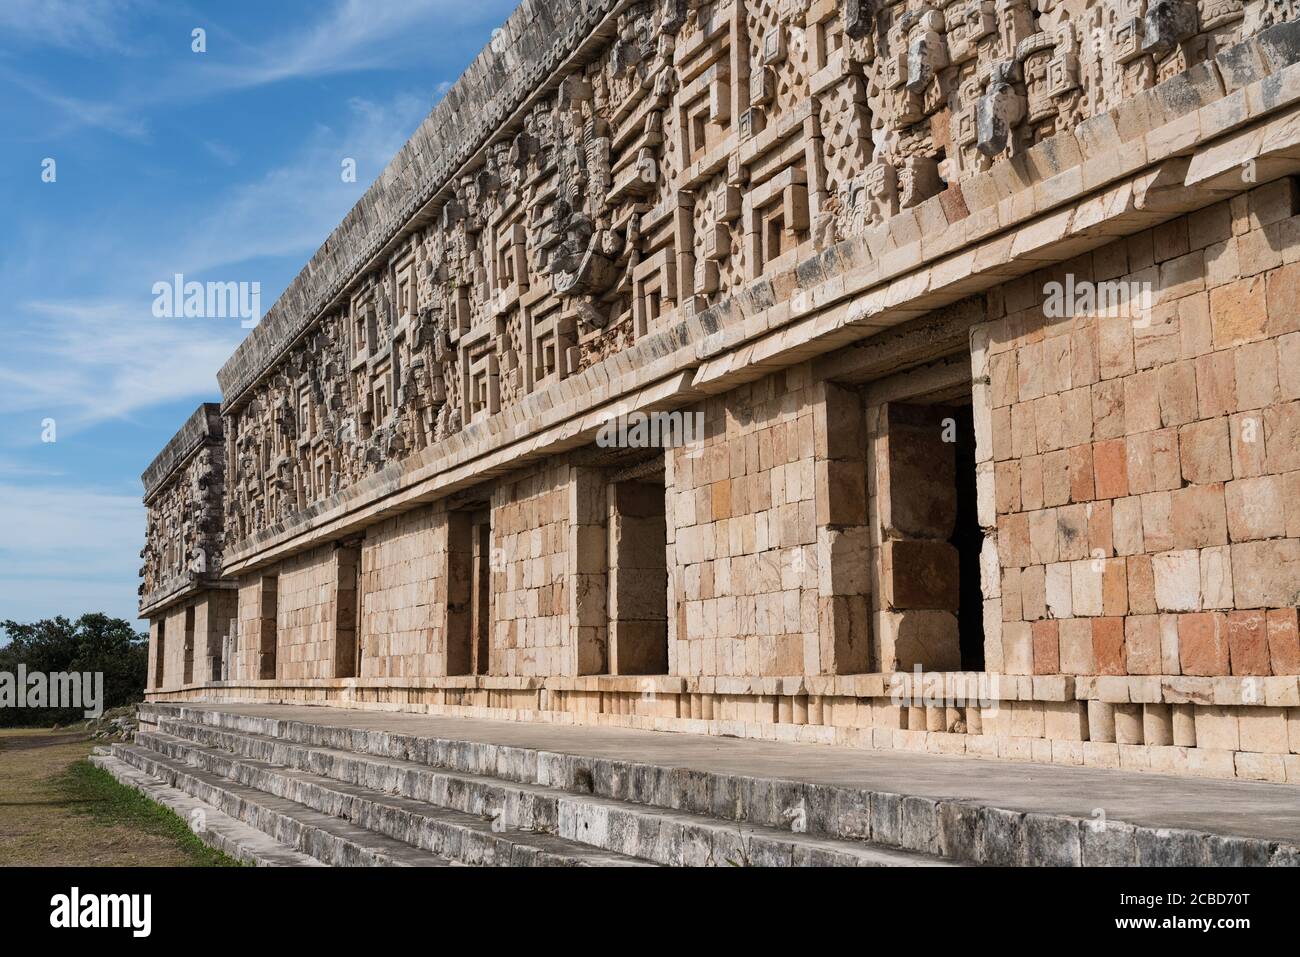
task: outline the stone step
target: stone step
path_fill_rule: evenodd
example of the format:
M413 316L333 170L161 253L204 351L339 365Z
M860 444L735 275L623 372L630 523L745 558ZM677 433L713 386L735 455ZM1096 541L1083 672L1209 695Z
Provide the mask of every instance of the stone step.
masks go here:
M113 745L113 757L215 808L281 843L326 864L337 866L403 866L432 867L453 866L450 861L286 799L274 796L224 779L218 775L187 765L139 745Z
M143 732L138 735L139 744L166 757L248 787L289 800L407 844L465 864L525 866L649 866L649 862L556 836L554 828L535 827L533 822L510 821L502 813L432 804L406 794L400 788L343 781L318 774L307 768L242 756L247 749L232 745L206 746L186 738L160 732Z
M857 841L871 839L869 797L874 793L884 816L896 816L904 795L806 786L800 782L746 775L706 772L630 760L616 760L491 743L286 720L166 703L141 704L142 721L174 720L252 734L312 747L401 760L462 774L472 774L649 806L788 831L801 812L809 834ZM874 843L930 854L934 841L906 844L915 829L902 826L877 828Z
M172 811L187 822L196 835L207 845L236 860L258 866L324 866L316 858L280 843L261 831L233 818L214 807L112 756L108 748L97 748L89 759L92 764L104 770L120 783L137 791L156 803Z
M144 727L169 720L261 736L285 743L401 761L459 774L468 774L786 831L799 821L803 833L913 851L958 862L1006 865L1037 863L1060 865L1300 865L1300 848L1260 832L1250 821L1286 813L1285 792L1272 785L1232 786L1201 779L1177 785L1196 798L1175 806L1164 800L1169 783L1153 775L1054 767L1029 774L1020 766L960 758L845 752L802 745L768 745L646 732L559 728L393 713L285 705L212 706L154 702L139 708ZM1243 824L1242 812L1223 818L1210 810L1223 801L1245 801L1258 810ZM1112 802L1128 810L1097 823L1095 807L1111 808ZM956 789L951 782L970 779L981 797ZM838 768L875 767L875 771L836 773ZM1279 818L1279 834L1291 833Z
M730 864L848 866L953 866L937 858L855 841L839 840L718 819L678 810L653 807L461 772L452 772L404 760L303 745L249 732L237 732L164 718L158 725L164 731L139 733L140 744L239 781L328 810L347 798L330 794L338 789L397 795L418 807L433 806L496 821L512 834L516 828L550 834L604 851L668 865L724 866ZM365 824L403 839L414 831L412 822L368 814ZM311 778L315 783L310 795L294 788L295 782Z

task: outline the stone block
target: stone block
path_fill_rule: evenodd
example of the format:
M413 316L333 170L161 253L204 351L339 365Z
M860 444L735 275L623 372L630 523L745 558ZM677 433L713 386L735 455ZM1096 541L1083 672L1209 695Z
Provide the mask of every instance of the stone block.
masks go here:
M1265 331L1267 319L1266 284L1262 276L1250 276L1224 285L1210 291L1211 320L1215 347L1221 349L1261 336Z
M1172 491L1173 537L1175 549L1188 549L1227 544L1228 538L1223 484L1193 485Z
M1234 605L1234 595L1232 583L1231 550L1228 546L1213 547L1200 550L1200 568L1202 603L1203 609L1231 609Z
M1157 606L1160 611L1182 612L1199 610L1201 606L1199 556L1195 550L1167 551L1151 557Z
M1265 676L1271 673L1265 614L1262 610L1232 611L1227 613L1227 626L1231 673L1235 675Z
M1235 751L1240 750L1240 733L1239 720L1233 709L1225 707L1202 707L1195 710L1195 733L1197 750L1203 753L1210 750Z
M1092 635L1094 656L1097 675L1123 675L1128 673L1124 635L1124 619L1120 617L1100 617L1092 620Z
M1100 616L1103 612L1103 582L1104 562L1094 559L1071 562L1071 597L1073 613L1075 617L1089 617Z
M1045 675L1057 674L1061 671L1058 638L1058 622L1049 620L1031 622L1031 630L1033 649L1033 673Z
M885 611L877 614L877 636L881 666L884 671L909 671L918 664L925 670L959 670L961 665L956 617L951 612L927 610Z
M1093 472L1095 479L1095 497L1101 499L1118 499L1128 495L1129 491L1126 444L1123 439L1112 439L1095 443L1092 448Z
M1112 548L1117 555L1126 556L1136 555L1145 551L1143 535L1142 504L1141 497L1132 496L1115 500L1112 504Z
M1101 820L1097 822L1086 822L1081 827L1082 849L1081 864L1086 867L1130 867L1136 864L1137 855L1136 828L1124 823Z
M959 557L957 550L947 542L915 540L885 541L880 551L884 601L889 608L895 610L927 609L956 611L958 607Z
M1096 662L1092 634L1092 625L1090 619L1078 618L1064 619L1059 623L1058 632L1061 671L1066 674L1091 675L1096 673Z
M1244 751L1283 755L1288 753L1289 747L1286 709L1273 707L1243 707L1238 718L1240 749Z
M1235 603L1240 609L1295 607L1300 603L1300 539L1276 539L1274 540L1233 544L1231 553Z
M980 842L979 860L983 863L994 866L1023 866L1026 861L1026 854L1023 813L991 807L983 807L980 812L982 824L979 830Z
M1150 555L1132 555L1126 560L1129 610L1131 614L1151 614L1157 612L1153 563Z
M1051 815L1031 813L1025 815L1023 824L1025 837L1026 863L1037 866L1080 866L1082 856L1081 822L1076 819Z
M1205 867L1210 862L1206 836L1202 833L1172 829L1156 829L1141 827L1136 830L1137 860L1140 867Z
M1300 636L1297 629L1297 610L1292 608L1268 610L1266 617L1267 640L1272 673L1276 675L1300 675Z
M1033 650L1031 626L1027 621L1009 621L1002 624L1002 651L1003 669L1005 673L1025 675L1033 673Z
M1217 676L1229 674L1229 648L1226 615L1216 612L1179 615L1177 630L1181 673L1188 675Z

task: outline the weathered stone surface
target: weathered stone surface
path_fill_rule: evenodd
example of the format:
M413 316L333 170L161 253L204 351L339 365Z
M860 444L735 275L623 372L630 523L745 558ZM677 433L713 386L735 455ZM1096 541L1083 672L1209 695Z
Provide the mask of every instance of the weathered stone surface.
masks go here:
M939 10L916 4L601 2L524 3L221 371L222 407L202 407L144 475L149 510L142 608L151 621L150 694L394 707L1088 766L1298 782L1294 748L1279 749L1275 709L1300 708L1295 612L1300 599L1300 308L1300 144L1296 132L1297 31L1291 6L1255 2L1208 12L1177 2L1132 9L1109 0ZM989 832L960 809L817 795L766 783L726 785L556 759L547 772L633 800L667 793L740 820L827 821L835 808L896 846L977 848ZM670 825L643 834L618 814L581 820L674 861L707 858L709 848ZM924 695L925 672L998 677L994 696ZM1088 853L1033 819L1015 846L1063 858ZM781 861L826 859L827 848L758 843L721 852ZM916 669L919 693L901 701L893 672Z

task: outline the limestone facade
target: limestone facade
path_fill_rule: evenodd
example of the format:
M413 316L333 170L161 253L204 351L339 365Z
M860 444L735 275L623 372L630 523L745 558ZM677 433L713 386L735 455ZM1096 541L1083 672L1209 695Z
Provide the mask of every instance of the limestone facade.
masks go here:
M214 403L200 406L142 476L147 514L145 547L141 550L140 615L150 621L149 689L221 680L228 676L222 663L230 660L233 650L231 621L238 606L232 583L222 579L224 467L225 455L220 407Z
M153 627L153 698L313 702L567 722L585 722L1300 782L1300 156L1300 12L1277 0L1036 0L864 3L848 0L555 0L524 3L219 374L223 403L202 409L145 476L151 523L141 609ZM671 419L691 442L606 442L609 422ZM203 568L173 589L182 556Z

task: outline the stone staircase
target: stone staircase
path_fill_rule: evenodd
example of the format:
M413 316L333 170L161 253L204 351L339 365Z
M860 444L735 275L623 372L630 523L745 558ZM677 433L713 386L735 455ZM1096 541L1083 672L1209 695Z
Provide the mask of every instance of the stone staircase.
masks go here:
M1153 775L1063 768L1028 768L956 758L834 753L800 744L753 749L752 742L650 732L621 732L296 706L216 706L151 703L140 705L137 739L103 749L91 759L121 780L188 818L205 841L242 860L263 865L422 866L657 866L1300 865L1300 849L1294 840L1293 788L1206 781L1176 782ZM1100 803L1117 811L1100 822L1077 811ZM873 773L828 774L872 765Z
M844 820L809 822L796 801L787 808L779 793L784 782L755 779L731 779L727 789L709 798L698 777L534 750L283 721L166 704L140 705L141 725L134 744L115 744L91 758L98 766L192 821L202 812L201 837L235 857L260 865L413 866L499 865L506 866L954 866L931 850L908 849L904 834L877 843L861 839L852 808L845 808ZM766 813L755 813L754 796L766 791Z

